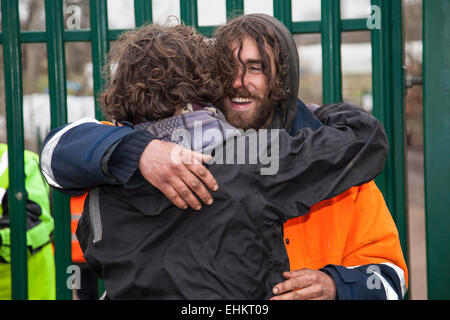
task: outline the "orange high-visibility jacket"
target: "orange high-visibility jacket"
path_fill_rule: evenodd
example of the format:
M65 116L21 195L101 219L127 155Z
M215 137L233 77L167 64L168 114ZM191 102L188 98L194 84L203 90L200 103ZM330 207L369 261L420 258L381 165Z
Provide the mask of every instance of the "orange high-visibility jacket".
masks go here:
M80 196L75 196L71 197L70 201L71 215L71 229L72 239L71 243L72 251L72 261L78 263L85 263L86 261L84 258L83 253L80 247L80 245L76 236L76 231L78 224L78 222L81 217L83 210L84 206L84 202L87 195L87 193Z
M291 271L304 268L319 269L331 264L352 268L356 266L382 264L395 265L400 279L406 288L408 281L407 267L403 255L396 226L385 203L384 198L374 182L372 181L358 187L353 187L334 198L320 202L313 206L308 214L288 221L284 224L284 239L290 262ZM402 270L405 278L401 279Z

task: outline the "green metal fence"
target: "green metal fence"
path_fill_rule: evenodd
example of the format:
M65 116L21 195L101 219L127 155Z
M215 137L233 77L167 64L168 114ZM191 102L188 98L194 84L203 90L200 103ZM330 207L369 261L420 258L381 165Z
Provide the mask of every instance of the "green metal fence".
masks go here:
M9 198L11 215L12 271L13 299L27 299L27 257L25 235L25 198L23 157L24 137L22 102L21 43L46 43L48 55L48 68L51 109L51 129L67 123L67 104L64 43L76 41L91 42L94 77L94 95L101 93L104 83L100 72L105 63L110 41L116 39L123 30L108 30L107 0L90 0L90 30L64 30L63 0L45 0L46 31L20 31L18 0L1 0L2 28L0 39L4 52L7 126L10 166L10 187ZM366 19L351 19L341 20L340 0L321 0L321 21L292 22L292 1L273 0L274 15L286 25L293 34L321 33L323 60L323 103L342 101L341 33L349 31L370 31L372 46L373 94L374 113L384 124L390 141L390 151L385 170L376 181L398 226L403 251L407 254L406 241L405 169L404 162L405 136L403 110L403 51L402 28L402 0L371 0L381 11L381 28L369 29ZM57 299L72 299L72 294L66 284L67 276L66 271L71 262L71 240L69 202L66 196L56 192L53 196L55 224L55 246ZM216 26L198 26L197 0L180 0L180 17L185 23L193 26L206 35L211 36ZM152 0L135 0L135 23L139 26L152 21ZM227 18L244 13L244 0L226 0ZM96 102L96 118L102 117Z
M450 235L449 231L450 221L449 211L450 201L448 185L450 181L450 113L449 103L450 99L450 59L448 51L450 47L450 1L444 0L425 0L423 4L424 28L424 109L423 113L424 125L425 192L426 226L427 243L428 299L450 299L450 275L448 271L450 260Z

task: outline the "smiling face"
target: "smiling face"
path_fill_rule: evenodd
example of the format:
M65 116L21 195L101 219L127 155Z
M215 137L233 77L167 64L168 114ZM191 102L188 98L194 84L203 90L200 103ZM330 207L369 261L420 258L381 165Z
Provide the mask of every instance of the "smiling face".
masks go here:
M232 85L235 90L235 95L231 97L225 97L223 102L225 115L227 119L233 126L246 130L250 128L259 129L270 123L275 109L275 102L269 98L269 82L263 70L263 60L257 46L256 42L248 36L243 39L241 49L238 41L234 41L231 45L231 49L235 59L239 62L237 75ZM270 48L265 48L269 54L271 64L270 69L273 77L275 68L272 54Z

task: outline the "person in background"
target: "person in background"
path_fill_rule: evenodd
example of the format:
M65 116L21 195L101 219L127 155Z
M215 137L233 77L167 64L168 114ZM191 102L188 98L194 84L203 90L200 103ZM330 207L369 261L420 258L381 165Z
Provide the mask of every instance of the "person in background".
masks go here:
M55 300L55 265L52 244L52 235L54 228L54 223L50 209L49 187L43 178L39 166L39 155L25 149L24 160L25 178L27 227L26 240L28 255L28 300ZM0 200L1 204L0 211L0 299L5 300L11 299L11 268L10 215L8 201L9 176L8 169L8 149L6 144L0 144Z
M84 203L87 194L71 197L70 201L71 215L71 228L72 240L71 244L72 258L73 263L80 267L80 288L75 288L76 298L80 300L97 300L99 296L98 279L94 272L86 262L78 240L76 236L76 230L83 211Z

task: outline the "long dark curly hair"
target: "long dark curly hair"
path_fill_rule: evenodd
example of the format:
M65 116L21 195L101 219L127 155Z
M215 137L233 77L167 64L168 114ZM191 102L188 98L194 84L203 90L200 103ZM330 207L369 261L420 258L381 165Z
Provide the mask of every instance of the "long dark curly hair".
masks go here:
M262 59L262 65L263 71L267 78L270 91L269 98L275 101L283 100L291 91L284 85L283 80L288 71L287 58L282 55L278 40L271 26L250 15L245 15L236 18L225 25L218 28L215 33L216 39L215 59L224 89L224 95L230 97L234 97L237 93L232 85L237 76L239 64L243 65L243 63L239 58L239 53L242 48L242 44L245 37L249 37L255 41ZM271 63L267 48L271 49L274 59L275 71L275 77L272 76ZM235 42L238 46L238 60L234 57L232 49ZM242 79L243 83L246 68L243 66Z
M191 102L215 102L222 98L223 90L213 58L213 44L192 28L184 25L166 26L155 24L150 24L135 30L124 33L116 42L109 54L108 63L104 70L104 74L107 80L106 88L99 99L105 114L108 118L119 122L126 121L136 124L147 121L156 120L172 116L182 107Z

